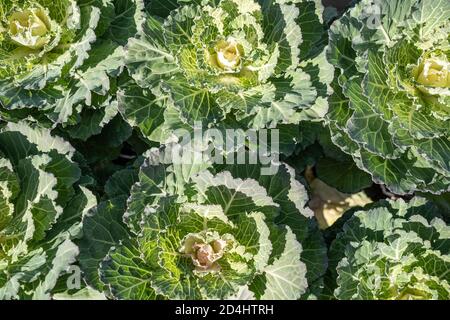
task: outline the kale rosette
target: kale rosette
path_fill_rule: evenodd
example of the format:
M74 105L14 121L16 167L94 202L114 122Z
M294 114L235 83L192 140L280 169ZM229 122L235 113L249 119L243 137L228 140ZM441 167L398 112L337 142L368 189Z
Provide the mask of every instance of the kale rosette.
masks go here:
M450 296L450 227L443 219L441 215L442 210L421 198L415 198L409 204L402 200L381 202L357 212L347 221L331 246L329 255L330 261L330 270L335 281L331 287L334 291L334 297L338 299L377 300L414 300L418 299L429 300L448 300Z
M281 165L277 174L273 176L261 176L259 165L211 166L207 164L194 165L166 163L160 156L159 150L152 150L136 175L131 168L117 173L107 185L108 198L83 219L84 238L81 244L80 262L91 284L106 292L107 296L118 299L282 299L317 298L323 287L323 276L326 270L326 249L312 212L307 206L309 198L304 185L295 179L295 171L287 165Z
M86 138L96 133L119 112L115 95L117 87L116 78L124 68L124 44L139 30L142 19L143 1L139 0L4 0L0 5L0 115L7 120L16 122L31 115L47 126L53 123L76 127L82 122L89 130L76 136Z
M331 89L329 85L333 77L333 69L327 62L324 50L327 35L323 15L323 8L320 1L244 0L200 1L150 0L147 6L148 15L142 31L127 44L126 63L133 80L125 84L119 93L119 107L123 115L132 125L140 128L144 135L151 140L161 142L180 128L190 131L198 124L203 128L216 127L223 130L227 128L256 129L276 126L280 124L297 125L302 120L323 116L327 109L327 95Z

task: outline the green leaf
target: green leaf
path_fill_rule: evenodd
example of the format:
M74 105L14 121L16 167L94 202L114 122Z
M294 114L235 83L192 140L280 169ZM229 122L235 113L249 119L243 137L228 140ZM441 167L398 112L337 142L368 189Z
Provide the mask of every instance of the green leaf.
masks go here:
M120 241L112 233L91 247L83 245L103 232L97 231L100 210L104 211L104 204L99 205L96 214L84 219L85 238L82 242L81 259L91 274L95 275L95 266L99 258L107 256L97 268L103 287L113 299L227 299L242 295L243 288L247 288L248 294L258 299L298 299L320 294L321 289L320 280L326 269L325 246L315 223L312 211L305 207L309 201L305 187L296 179L294 170L283 164L275 176L260 176L261 166L226 165L214 167L208 164L171 163L171 145L157 149L153 149L146 153L147 158L142 166L136 181L131 168L116 174L108 184L108 194L115 197L119 195L128 196L127 189L131 188L129 200L121 202L124 207L115 206L114 216L99 222L107 230L115 230L109 223L124 218L126 234ZM90 235L92 230L96 230L94 235Z

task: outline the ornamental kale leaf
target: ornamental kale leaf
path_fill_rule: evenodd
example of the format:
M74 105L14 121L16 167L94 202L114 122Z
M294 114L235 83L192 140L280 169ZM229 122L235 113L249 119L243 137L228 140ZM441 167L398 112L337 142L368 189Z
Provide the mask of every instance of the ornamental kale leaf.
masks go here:
M302 120L324 114L328 108L326 98L330 89L329 84L333 77L332 68L325 59L326 34L323 19L323 8L320 1L242 0L201 1L151 0L147 6L148 14L141 33L127 43L126 64L134 81L126 84L119 92L119 103L122 114L134 126L138 126L146 137L154 141L163 142L178 129L191 130L198 122L201 127L256 129L275 126L279 124L297 124Z
M84 221L85 237L81 245L81 264L94 285L106 290L110 297L121 299L228 299L236 298L263 299L296 299L318 296L323 286L322 277L326 269L326 250L311 210L306 207L308 198L305 188L295 177L295 171L283 163L275 177L260 176L260 167L247 165L213 166L206 163L195 165L164 163L158 150L153 150L149 154L136 177L131 169L117 174L108 185L109 194L114 196L98 206ZM126 191L135 181L130 191Z

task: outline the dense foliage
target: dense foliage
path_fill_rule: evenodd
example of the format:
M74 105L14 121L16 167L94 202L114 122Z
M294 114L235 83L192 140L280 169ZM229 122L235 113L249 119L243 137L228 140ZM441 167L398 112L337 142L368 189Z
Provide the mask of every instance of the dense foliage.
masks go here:
M52 122L76 127L71 129L76 137L86 138L93 134L98 134L103 126L111 120L118 111L115 95L117 87L115 78L124 68L124 44L137 30L143 5L140 0L54 0L3 0L0 5L0 60L0 99L2 106L0 113L4 118L15 121L32 115L44 122L48 118Z

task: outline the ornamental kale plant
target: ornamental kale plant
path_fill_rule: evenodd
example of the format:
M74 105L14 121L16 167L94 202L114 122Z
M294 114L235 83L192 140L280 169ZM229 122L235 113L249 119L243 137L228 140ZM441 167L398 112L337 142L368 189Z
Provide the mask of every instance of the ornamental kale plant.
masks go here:
M323 275L326 269L326 250L310 209L306 207L308 198L305 188L295 177L294 170L283 164L276 176L260 176L260 166L237 165L218 167L205 165L163 164L158 149L148 155L137 176L133 176L133 170L124 171L113 177L107 187L109 195L114 197L101 204L84 219L84 239L81 245L81 264L92 284L104 289L111 298L124 299L295 299L317 296L321 292ZM134 182L130 192L125 190Z
M345 0L350 7L346 12L322 4L322 0L0 0L0 299L222 300L237 299L255 300L360 299L375 300L450 299L450 2L446 0Z
M0 299L50 299L59 278L65 275L71 265L75 263L79 250L72 240L80 235L82 214L90 208L96 205L96 199L82 183L83 179L80 166L75 163L75 150L60 138L51 136L48 130L24 123L10 124L0 126Z
M332 285L335 298L340 299L390 300L433 299L450 300L450 226L445 223L440 215L441 210L420 198L415 198L410 203L406 203L402 200L396 201L384 201L366 209L355 213L346 223L331 246L330 253L330 271L333 275L335 281Z
M337 67L333 88L335 92L330 99L330 111L327 116L335 144L352 156L358 167L371 174L375 182L387 185L394 193L402 194L420 191L438 194L450 190L450 52L449 46L450 14L450 2L445 0L430 1L422 0L395 1L377 0L374 7L371 0L362 0L331 26L328 60Z
M118 111L115 97L116 83L115 77L120 73L124 66L122 45L138 30L140 14L143 6L140 0L30 0L3 0L0 5L0 115L13 122L31 115L45 123L44 115L53 122L73 127L83 121L86 129L88 121L92 132L85 132L75 137L88 137L93 134L98 134L100 130Z
M191 130L198 123L203 127L258 129L279 124L298 124L301 120L317 117L324 114L328 108L326 98L330 89L329 84L333 77L332 67L327 63L323 49L326 43L326 34L321 1L241 0L202 1L150 0L147 7L148 13L142 32L129 41L126 52L126 64L133 79L120 90L119 97L121 113L134 126L138 126L146 137L154 141L165 142L168 136L178 129Z

